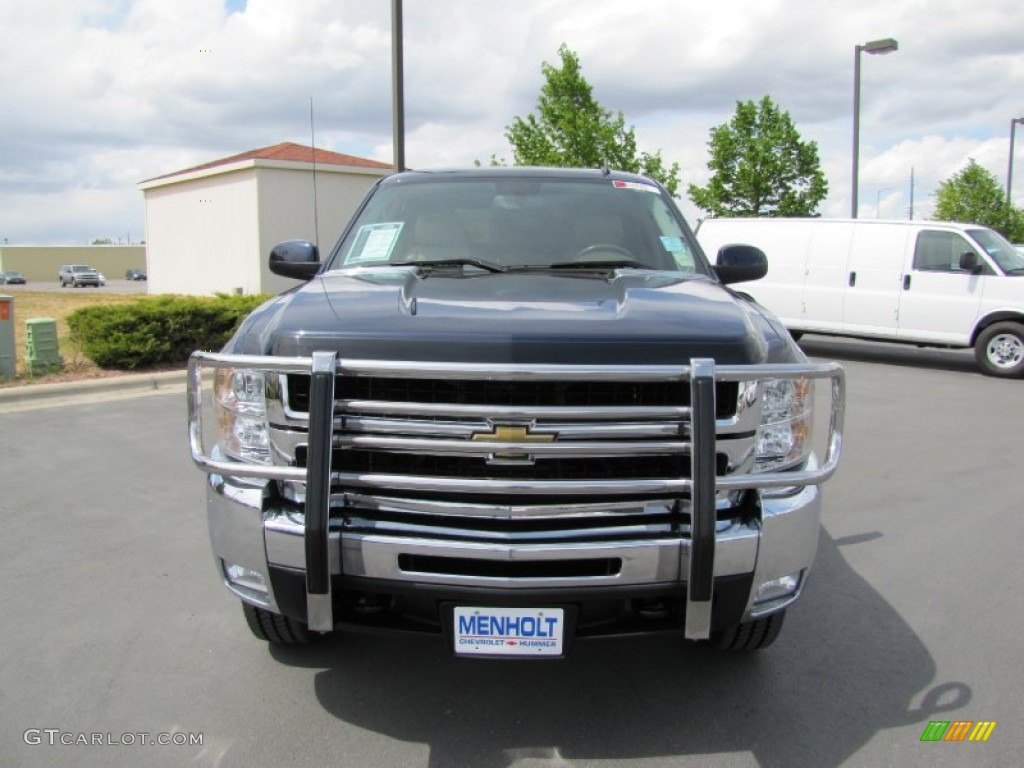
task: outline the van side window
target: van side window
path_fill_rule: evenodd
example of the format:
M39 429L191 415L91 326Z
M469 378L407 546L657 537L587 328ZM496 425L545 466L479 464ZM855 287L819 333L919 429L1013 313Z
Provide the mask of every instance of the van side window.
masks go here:
M961 272L960 265L960 256L966 252L976 252L976 250L967 240L957 233L953 232L924 230L918 234L913 263L913 269L921 271L942 272Z

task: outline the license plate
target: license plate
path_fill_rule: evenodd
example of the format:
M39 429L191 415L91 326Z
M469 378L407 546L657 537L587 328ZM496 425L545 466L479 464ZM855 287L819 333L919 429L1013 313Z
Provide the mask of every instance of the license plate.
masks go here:
M455 654L460 655L525 656L562 656L565 619L563 608L509 608L463 607L458 606L453 609Z

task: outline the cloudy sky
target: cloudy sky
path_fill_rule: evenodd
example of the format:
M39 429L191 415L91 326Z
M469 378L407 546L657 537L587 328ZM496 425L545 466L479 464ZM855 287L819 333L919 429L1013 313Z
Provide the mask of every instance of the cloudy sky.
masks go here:
M804 139L816 141L831 193L820 209L825 216L849 215L854 45L881 38L897 38L900 51L886 56L862 56L860 216L905 218L909 211L913 168L915 219L930 216L936 185L974 158L1006 184L1011 119L1024 116L1024 3L1019 0L659 0L404 0L406 81L407 165L420 168L463 165L511 153L502 133L513 117L533 111L542 81L541 62L558 62L557 49L564 42L579 55L585 76L603 107L624 113L644 149L681 164L684 185L706 182L708 130L730 119L737 102L769 96L791 115ZM317 147L388 161L392 160L390 1L378 0L0 0L0 244L81 244L99 238L136 242L144 237L144 208L138 181L236 153L285 141L310 143L309 102L315 103ZM1024 206L1024 130L1021 125L1016 146L1015 203ZM679 204L691 220L699 214L684 194Z

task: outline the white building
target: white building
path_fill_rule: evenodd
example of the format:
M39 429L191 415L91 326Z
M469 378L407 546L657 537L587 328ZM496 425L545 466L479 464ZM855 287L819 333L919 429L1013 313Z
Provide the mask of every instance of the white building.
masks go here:
M375 180L392 172L392 166L380 162L318 149L288 142L243 153L139 183L145 201L148 290L150 294L276 293L294 286L296 282L270 274L267 264L269 252L276 243L291 239L319 240L322 257L330 250L352 212Z

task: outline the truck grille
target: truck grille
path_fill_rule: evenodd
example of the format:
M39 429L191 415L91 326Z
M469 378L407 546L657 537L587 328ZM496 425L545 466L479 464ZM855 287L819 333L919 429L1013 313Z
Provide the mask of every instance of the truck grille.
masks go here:
M625 382L464 380L454 379L400 379L377 377L338 377L335 388L336 396L352 400L412 403L508 406L596 406L619 407L642 406L670 406L689 407L690 390L684 381ZM306 413L309 408L310 377L293 374L287 377L288 406L292 411ZM736 410L738 384L734 382L719 382L716 391L716 419L732 417Z
M513 463L492 465L479 458L400 454L375 451L336 450L332 462L335 468L346 472L394 474L410 474L434 477L459 477L475 479L538 480L657 479L689 477L689 468L686 457L675 455L646 457L640 460L629 456L567 459L527 459L519 464ZM300 446L296 453L297 466L306 466L306 449ZM718 475L726 472L727 455L719 454Z
M334 424L331 494L338 503L352 493L400 496L410 501L444 500L470 506L469 517L490 514L471 505L492 505L511 496L518 502L546 505L571 494L576 502L687 497L683 486L690 476L690 387L687 379L617 381L613 380L503 379L429 377L340 376L335 379ZM310 377L292 373L284 379L280 395L291 431L275 427L275 454L302 468L308 457L301 423L309 419ZM720 437L716 466L720 476L734 470L751 445L753 431L737 431ZM740 386L735 382L716 383L716 420L736 426Z

